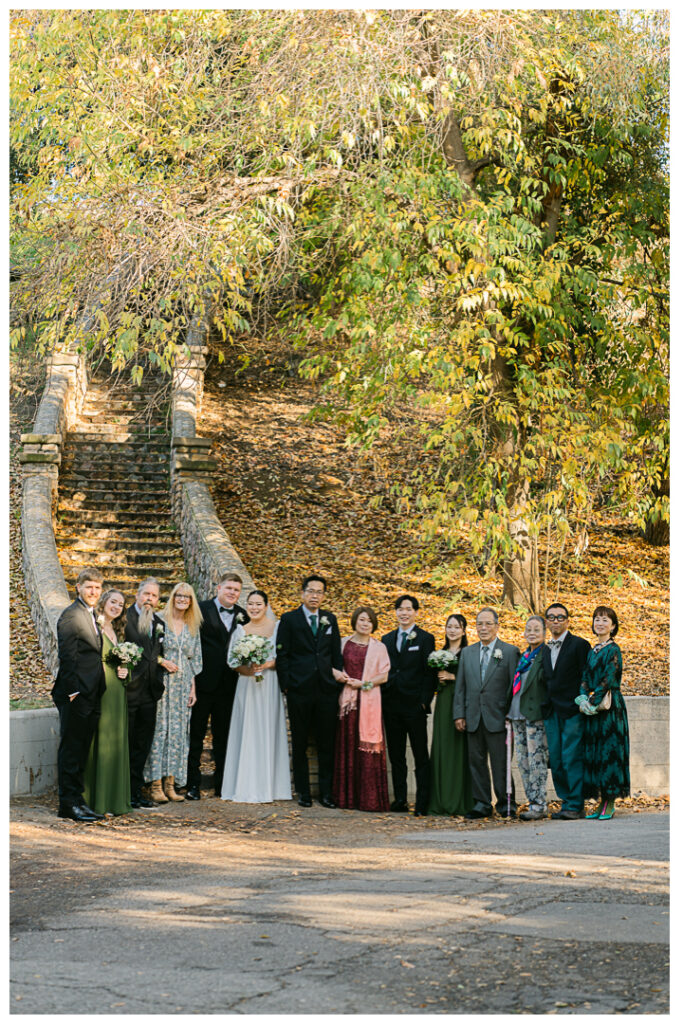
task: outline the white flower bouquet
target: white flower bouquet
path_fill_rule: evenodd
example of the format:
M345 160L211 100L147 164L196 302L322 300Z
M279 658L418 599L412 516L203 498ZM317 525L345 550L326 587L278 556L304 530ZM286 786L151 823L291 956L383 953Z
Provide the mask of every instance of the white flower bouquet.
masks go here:
M139 663L143 655L143 648L136 644L131 642L123 642L114 646L109 653L107 657L107 661L112 664L126 668L128 672L128 679L130 676L130 669Z
M459 652L455 652L447 650L434 650L428 657L428 665L433 668L440 671L445 671L454 674L458 662ZM438 684L440 688L446 685L449 681L438 680Z
M252 634L247 634L234 643L230 651L228 662L231 667L258 665L264 664L272 655L270 638ZM254 677L256 682L262 682L264 677L259 673Z

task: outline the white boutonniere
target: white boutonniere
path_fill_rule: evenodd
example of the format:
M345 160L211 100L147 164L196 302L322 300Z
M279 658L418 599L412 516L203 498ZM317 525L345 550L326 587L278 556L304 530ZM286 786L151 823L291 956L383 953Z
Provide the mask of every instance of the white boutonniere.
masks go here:
M160 623L156 623L154 632L156 637L163 636L165 631L164 626Z
M236 622L242 624L245 620L245 616L240 611L236 616Z
M324 627L326 627L330 625L330 621L327 616L322 616L320 619L320 625Z
M105 618L103 614L99 614L97 617L97 622L100 626L104 626L105 622Z
M493 653L493 655L494 659L498 660L502 660L503 656L503 652L499 649L495 649Z
M407 639L410 641L416 639L417 635L416 631L411 631L408 635Z

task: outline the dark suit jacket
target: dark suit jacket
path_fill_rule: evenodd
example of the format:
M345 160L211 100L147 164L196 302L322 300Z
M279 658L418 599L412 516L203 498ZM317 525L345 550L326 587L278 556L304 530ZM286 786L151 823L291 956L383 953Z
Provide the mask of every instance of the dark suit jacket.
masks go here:
M547 646L543 652L544 667L548 691L548 700L543 709L543 717L550 717L553 711L557 712L558 717L565 719L579 714L579 710L573 699L579 695L582 675L591 647L587 640L569 632L561 645L555 668L553 670L550 650Z
M390 705L396 701L417 702L425 706L428 712L436 685L437 672L428 665L428 658L435 648L435 639L432 634L415 625L410 630L416 633L415 639L408 642L405 650L401 652L397 649L398 628L382 636L382 641L386 646L390 656L391 666L387 682L382 687L382 698Z
M153 619L153 634L151 638L148 633L141 634L138 628L138 613L134 604L126 612L125 640L136 644L143 648L143 655L139 663L131 671L131 679L126 688L129 707L137 707L143 704L154 703L160 699L165 689L163 678L164 670L157 662L162 653L165 623L155 612Z
M102 636L100 630L96 636L92 623L92 615L83 602L77 599L61 613L57 625L59 668L52 691L53 700L57 705L69 703L69 695L78 692L79 696L73 701L73 710L83 715L99 710L101 697L106 687L102 655Z
M196 676L195 681L197 695L213 693L237 684L238 673L227 665L227 653L230 640L237 624L247 625L249 617L245 609L238 605L233 606L234 613L230 630L227 630L216 607L214 599L199 602L203 620L200 632L202 655L202 671ZM238 616L242 617L241 622L238 623Z
M545 645L541 645L541 650L534 658L523 682L520 694L520 711L530 722L539 722L544 716L542 710L548 699L543 658Z
M299 695L311 694L319 689L331 696L339 693L342 687L334 678L332 669L343 670L340 632L335 614L322 608L318 610L319 629L314 636L302 607L298 608L283 614L278 627L276 665L279 683L283 692ZM327 625L322 622L326 617Z
M505 718L512 696L512 683L520 655L519 649L496 638L489 660L484 682L480 677L481 642L471 644L462 650L459 661L454 695L453 710L453 720L465 719L468 732L475 732L481 721L489 732L499 732L505 730ZM495 658L496 650L501 650L501 658Z

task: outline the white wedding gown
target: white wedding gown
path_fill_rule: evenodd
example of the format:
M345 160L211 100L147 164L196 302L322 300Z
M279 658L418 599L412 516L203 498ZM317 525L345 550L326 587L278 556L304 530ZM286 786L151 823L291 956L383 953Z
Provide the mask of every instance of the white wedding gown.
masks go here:
M263 671L263 682L257 682L254 676L239 675L231 720L221 794L221 799L243 803L262 803L292 798L289 755L286 727L284 700L278 684L277 673L273 668ZM243 627L238 624L232 636L228 653L228 662L233 645L246 634ZM272 650L270 657L275 657L277 624L271 640Z

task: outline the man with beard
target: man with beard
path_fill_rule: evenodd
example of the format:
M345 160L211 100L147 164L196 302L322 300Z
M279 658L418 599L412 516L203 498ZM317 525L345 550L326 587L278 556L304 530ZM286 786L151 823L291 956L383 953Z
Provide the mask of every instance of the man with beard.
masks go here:
M156 721L156 704L164 692L163 671L174 672L179 668L176 664L163 658L162 651L165 623L154 611L159 602L160 588L158 581L153 578L147 578L139 585L135 602L128 610L126 617L125 640L136 644L144 650L141 660L131 671L131 679L127 687L128 709L128 729L131 787L131 803L134 808L150 808L158 806L142 794L144 768L153 740Z

